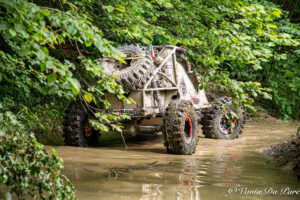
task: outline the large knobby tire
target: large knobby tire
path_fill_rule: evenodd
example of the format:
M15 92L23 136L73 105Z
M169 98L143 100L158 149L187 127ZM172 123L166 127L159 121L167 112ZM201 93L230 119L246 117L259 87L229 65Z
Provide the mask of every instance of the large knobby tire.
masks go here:
M194 153L196 149L197 141L197 118L196 113L191 102L186 100L176 100L171 102L166 109L164 120L164 125L163 134L166 148L168 153L190 155Z
M213 101L212 106L212 107L204 109L202 112L202 119L201 121L203 134L204 134L206 138L223 139L234 139L239 137L239 134L241 134L244 127L245 120L244 111L242 107L236 108L238 109L233 109L231 98L227 97L222 97ZM232 122L234 126L232 128L229 124L226 118L225 117L225 113L231 113L229 112L234 112L238 115L239 119L232 120Z
M118 47L117 49L122 52L128 57L140 57L137 59L126 59L127 64L120 64L118 60L100 61L100 65L104 66L104 73L109 76L113 75L119 77L119 79L114 79L117 83L121 84L126 91L129 91L133 89L142 89L145 84L149 79L153 70L153 62L149 56L147 56L145 51L140 47L131 45L127 46Z
M90 128L89 121L88 123L89 118L93 117L93 113L89 112L86 111L80 101L75 101L77 102L72 103L66 111L65 115L64 128L64 140L66 145L73 146L88 147L93 146L97 146L99 141L100 133L99 131L95 130L91 127Z

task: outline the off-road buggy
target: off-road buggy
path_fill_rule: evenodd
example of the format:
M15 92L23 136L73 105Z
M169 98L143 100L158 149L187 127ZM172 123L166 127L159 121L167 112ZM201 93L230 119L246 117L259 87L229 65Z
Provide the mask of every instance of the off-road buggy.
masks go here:
M133 136L139 133L148 132L162 132L164 137L164 144L168 153L181 154L191 154L195 152L198 138L197 133L197 128L198 124L202 124L202 132L207 138L224 139L233 139L238 137L242 132L243 125L245 121L243 109L241 107L234 109L230 98L226 97L219 98L210 103L208 101L204 91L197 89L201 81L191 70L191 66L187 61L186 52L184 49L174 46L167 45L161 46L155 46L149 49L142 47L130 45L117 48L126 55L126 64L122 64L115 60L108 58L101 59L99 62L104 68L107 75L113 75L120 78L115 81L123 86L129 97L134 100L137 104L126 104L120 100L114 95L109 93L104 97L111 103L111 108L104 111L108 113L124 113L131 116L131 120L122 122L124 126L123 134L126 136ZM99 132L94 130L89 126L88 119L90 115L83 108L83 104L78 102L71 104L67 111L64 126L65 144L75 146L89 146L94 145L98 142ZM231 118L227 116L236 112L237 118Z

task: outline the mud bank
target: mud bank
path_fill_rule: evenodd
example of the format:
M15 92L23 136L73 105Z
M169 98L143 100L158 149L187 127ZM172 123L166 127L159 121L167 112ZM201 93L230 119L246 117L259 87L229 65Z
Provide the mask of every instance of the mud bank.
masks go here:
M276 144L265 150L265 153L272 158L274 162L285 169L292 170L296 173L299 181L300 179L300 128L299 126L297 133L293 135L292 136L289 140Z

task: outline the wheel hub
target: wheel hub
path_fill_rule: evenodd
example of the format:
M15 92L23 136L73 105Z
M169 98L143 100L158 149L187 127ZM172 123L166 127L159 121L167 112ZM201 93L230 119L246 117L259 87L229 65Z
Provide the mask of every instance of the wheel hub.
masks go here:
M90 123L85 123L83 126L83 132L85 136L86 137L90 137L92 134L92 129L89 124Z
M192 138L193 129L191 117L188 115L186 115L185 120L185 128L184 126L185 137L187 141L190 141Z
M219 124L221 132L224 134L232 134L236 127L237 123L237 119L232 120L233 126L233 128L229 122L228 124L229 119L225 118L225 117L224 115L221 119L220 117L220 124ZM229 109L226 113L227 114L231 112Z

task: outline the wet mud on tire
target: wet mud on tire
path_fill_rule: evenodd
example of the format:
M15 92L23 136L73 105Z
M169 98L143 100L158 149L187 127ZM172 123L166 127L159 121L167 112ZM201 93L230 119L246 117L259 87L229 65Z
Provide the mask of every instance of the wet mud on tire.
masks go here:
M235 110L233 108L231 100L229 97L222 97L217 99L212 102L212 107L204 109L202 112L202 116L203 116L201 121L202 127L202 131L206 138L223 139L234 139L239 137L239 134L242 134L242 130L244 127L245 121L245 117L243 109L240 107ZM229 128L227 124L227 119L224 118L224 116L225 112L230 113L228 112L234 111L239 117L239 119L238 119L233 122L235 126L229 135ZM225 105L229 108L227 110L223 110L221 105Z
M177 101L172 101L169 105L166 110L164 121L164 127L163 134L165 143L164 144L166 148L168 153L175 154L181 154L190 155L194 153L196 149L197 139L197 117L191 102L184 100L175 100Z
M93 114L91 113L87 113L86 111L83 107L80 101L76 101L70 105L65 114L64 129L64 140L66 145L73 146L88 147L93 146L97 146L99 141L100 134L99 131L94 130L90 127L88 123L88 118Z
M154 66L152 60L146 56L146 52L140 47L131 45L129 46L124 46L118 47L118 50L125 54L129 57L134 57L136 56L141 58L129 60L126 60L127 64L121 64L117 61L104 62L100 62L104 67L104 71L106 75L110 76L114 75L120 78L114 80L118 83L121 84L126 91L129 91L133 89L141 89L151 76L152 71Z

